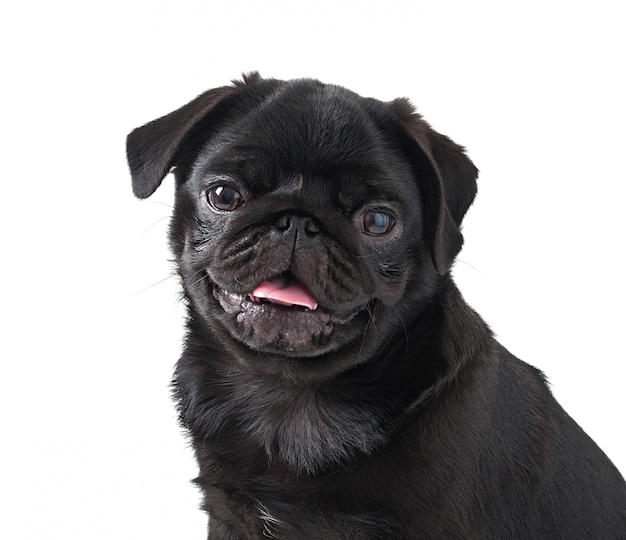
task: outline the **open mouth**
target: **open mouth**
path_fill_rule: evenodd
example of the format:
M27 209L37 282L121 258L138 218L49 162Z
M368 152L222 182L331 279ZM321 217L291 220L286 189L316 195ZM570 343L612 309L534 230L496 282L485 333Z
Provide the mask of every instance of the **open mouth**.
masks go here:
M257 315L261 312L272 313L280 312L297 318L308 314L307 320L314 319L326 326L325 330L329 332L331 324L345 324L366 308L365 306L344 310L329 310L320 305L317 300L307 288L299 280L288 274L282 274L274 278L262 281L247 294L235 293L215 286L214 295L226 313L237 314L237 320L241 322L248 315Z
M338 347L356 337L362 329L364 321L357 322L357 317L371 308L369 303L360 306L343 309L332 309L324 305L324 299L318 300L306 286L291 274L286 273L260 282L247 293L229 291L213 285L212 294L221 306L225 316L222 321L232 336L255 350L292 356L305 357L318 356Z

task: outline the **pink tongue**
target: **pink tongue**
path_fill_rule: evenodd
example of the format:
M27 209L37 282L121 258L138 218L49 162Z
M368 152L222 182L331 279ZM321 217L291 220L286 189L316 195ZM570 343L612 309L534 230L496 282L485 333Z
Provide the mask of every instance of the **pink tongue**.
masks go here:
M252 299L264 299L273 303L290 306L293 305L302 306L312 310L317 309L317 303L303 285L294 280L289 280L284 277L280 277L273 280L261 282L251 293Z

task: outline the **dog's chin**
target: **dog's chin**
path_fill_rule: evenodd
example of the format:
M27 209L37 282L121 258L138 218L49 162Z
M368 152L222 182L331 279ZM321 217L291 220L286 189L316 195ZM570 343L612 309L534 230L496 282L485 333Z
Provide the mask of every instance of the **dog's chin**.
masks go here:
M346 310L328 310L321 306L316 305L311 308L294 305L283 305L258 299L249 294L240 294L224 290L214 285L212 291L212 296L218 302L213 308L219 310L218 317L229 332L233 338L255 351L294 358L311 358L327 354L360 337L367 322L368 305Z

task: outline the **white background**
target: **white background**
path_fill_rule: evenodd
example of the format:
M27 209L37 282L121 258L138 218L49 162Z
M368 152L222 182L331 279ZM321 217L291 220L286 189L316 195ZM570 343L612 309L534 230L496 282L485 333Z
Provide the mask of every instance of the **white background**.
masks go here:
M10 539L203 539L206 519L197 508L199 495L189 482L197 470L177 424L167 385L181 345L183 312L165 241L173 189L169 178L153 199L141 202L133 198L124 154L125 136L131 129L170 111L204 91L254 69L274 78L312 76L385 100L407 95L434 127L464 145L481 171L479 195L465 222L466 245L453 273L466 297L514 354L545 371L560 402L626 473L624 306L626 302L624 238L626 87L624 80L626 4L622 1L392 1L161 1L109 0L102 2L6 2L2 8L0 114L2 160L1 267L0 490L0 537Z

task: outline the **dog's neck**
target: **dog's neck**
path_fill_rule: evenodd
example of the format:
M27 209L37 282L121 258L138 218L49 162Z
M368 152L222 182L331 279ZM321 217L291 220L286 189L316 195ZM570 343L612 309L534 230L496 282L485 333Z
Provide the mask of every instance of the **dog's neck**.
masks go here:
M253 441L270 462L279 462L300 473L315 473L349 459L357 453L369 454L383 443L410 416L417 414L448 389L470 365L471 361L486 352L492 342L491 334L485 323L465 302L451 279L444 279L437 294L415 319L398 328L380 355L320 383L298 385L288 378L279 379L250 370L236 359L228 357L209 339L205 328L198 328L198 322L191 319L187 348L175 374L174 391L179 403L181 420L197 441L211 441L213 448L219 448L221 442L244 439Z

